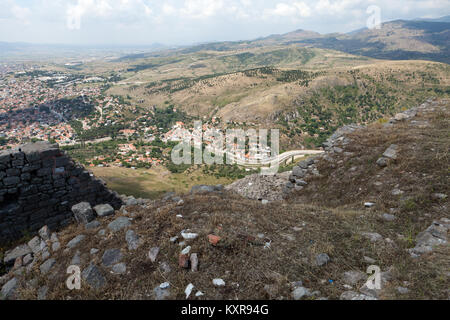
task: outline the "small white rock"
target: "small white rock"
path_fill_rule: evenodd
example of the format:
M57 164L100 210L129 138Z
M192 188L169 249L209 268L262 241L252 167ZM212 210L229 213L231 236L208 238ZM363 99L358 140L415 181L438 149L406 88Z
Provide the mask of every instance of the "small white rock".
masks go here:
M187 299L188 299L194 287L194 286L191 282L186 288L185 290L186 298Z
M160 285L159 287L164 290L164 289L168 289L170 287L170 283L169 282L165 282L161 284Z
M349 290L353 289L353 287L349 285L345 284L343 286L344 288Z
M193 240L197 238L198 238L199 235L196 233L181 233L181 237L182 235L183 239L188 240Z
M190 253L191 247L192 246L189 246L187 247L181 251L181 254L184 255L188 255Z
M150 249L148 254L149 258L152 262L155 262L160 251L160 248L158 247L154 247Z
M214 279L213 282L214 285L218 287L226 286L225 285L225 283L223 279Z

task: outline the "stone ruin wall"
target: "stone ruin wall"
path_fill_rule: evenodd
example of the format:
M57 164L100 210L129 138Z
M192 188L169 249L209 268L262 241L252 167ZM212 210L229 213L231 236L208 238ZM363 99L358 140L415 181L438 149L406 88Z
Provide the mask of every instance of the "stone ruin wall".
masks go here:
M83 201L89 202L93 206L100 204L109 203L116 209L120 208L122 202L118 194L106 188L106 184L101 180L94 177L80 165L71 160L58 146L45 142L24 145L15 149L0 151L0 243L18 239L27 234L35 234L42 226L47 225L50 229L55 230L72 223L73 219L72 206Z

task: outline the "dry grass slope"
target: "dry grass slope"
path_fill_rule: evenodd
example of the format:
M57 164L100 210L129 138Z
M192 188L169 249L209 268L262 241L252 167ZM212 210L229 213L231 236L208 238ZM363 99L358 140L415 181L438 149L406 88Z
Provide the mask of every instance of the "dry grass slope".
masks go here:
M449 102L441 101L435 112L420 114L411 123L388 128L376 124L351 135L353 141L344 152L353 152L351 158L337 158L330 163L320 163L321 178L312 181L304 193L295 195L287 201L273 202L266 205L242 198L232 193L195 195L185 195L183 204L159 200L150 202L147 208L136 206L116 215L133 215L132 228L144 241L136 251L129 251L126 246L124 231L99 236L97 232L116 217L103 219L99 228L87 232L82 226L73 225L59 234L63 246L76 235L81 233L87 236L80 247L56 254L57 265L49 278L40 276L38 270L27 278L36 277L50 288L48 298L55 299L153 299L153 289L167 280L171 285L171 299L185 299L184 290L189 283L206 294L202 297L193 297L189 299L291 299L292 282L301 281L313 294L306 299L326 298L338 299L345 290L342 274L347 271L365 271L369 264L363 257L371 257L382 270L391 270L392 278L385 287L380 299L448 299L449 246L441 246L419 258L412 258L406 250L413 247L415 237L435 220L448 216L448 200L433 199L432 193L449 193ZM69 291L65 286L66 270L77 248L81 253L83 269L91 260L99 266L107 279L108 286L100 291L92 289L84 283L81 291ZM198 253L200 264L198 273L178 268L178 256L182 248L168 239L187 229L200 234L197 239L188 241L193 253ZM121 248L129 272L124 275L115 275L101 265L101 257L106 249ZM383 170L374 163L391 143L400 145L399 158ZM374 243L362 236L360 232L378 232L385 240ZM315 264L316 256L321 253L329 254L331 262L321 268ZM153 247L160 247L160 253L155 264L148 259L148 250ZM210 233L223 238L215 248L206 238ZM215 288L212 283L213 278L223 278L227 284L224 288ZM36 298L36 289L23 289L22 298ZM395 214L396 220L388 222L382 218L382 214L389 211ZM363 201L376 201L376 208L364 209ZM404 196L394 196L390 193L395 187L404 191ZM409 289L407 294L400 294L396 289L400 285ZM172 271L165 273L161 266L162 261L167 263ZM89 252L92 247L101 251L92 257ZM378 181L383 183L377 190L373 183ZM357 290L363 283L363 279L355 286Z

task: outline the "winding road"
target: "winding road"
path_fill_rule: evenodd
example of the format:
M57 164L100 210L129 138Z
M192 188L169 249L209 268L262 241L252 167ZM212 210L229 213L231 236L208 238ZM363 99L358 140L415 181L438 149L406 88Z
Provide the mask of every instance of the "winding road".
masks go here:
M276 157L271 158L262 160L255 160L251 161L246 159L247 160L242 160L242 158L238 157L234 154L228 153L231 159L236 161L236 164L244 166L256 166L254 165L261 166L270 165L276 162L279 164L293 157L295 158L302 157L308 155L312 155L321 154L325 151L317 150L292 150L294 151L289 151L281 154Z

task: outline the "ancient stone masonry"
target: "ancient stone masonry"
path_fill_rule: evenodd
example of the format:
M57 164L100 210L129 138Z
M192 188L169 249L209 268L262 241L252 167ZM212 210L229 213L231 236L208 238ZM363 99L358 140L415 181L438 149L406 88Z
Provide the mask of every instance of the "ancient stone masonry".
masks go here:
M82 201L88 202L93 206L100 204L109 203L116 209L120 208L122 202L117 194L107 189L103 181L94 177L80 165L76 164L55 145L45 142L32 143L13 149L0 152L0 242L21 238L26 233L34 233L46 224L53 230L70 224L73 220L72 206Z

